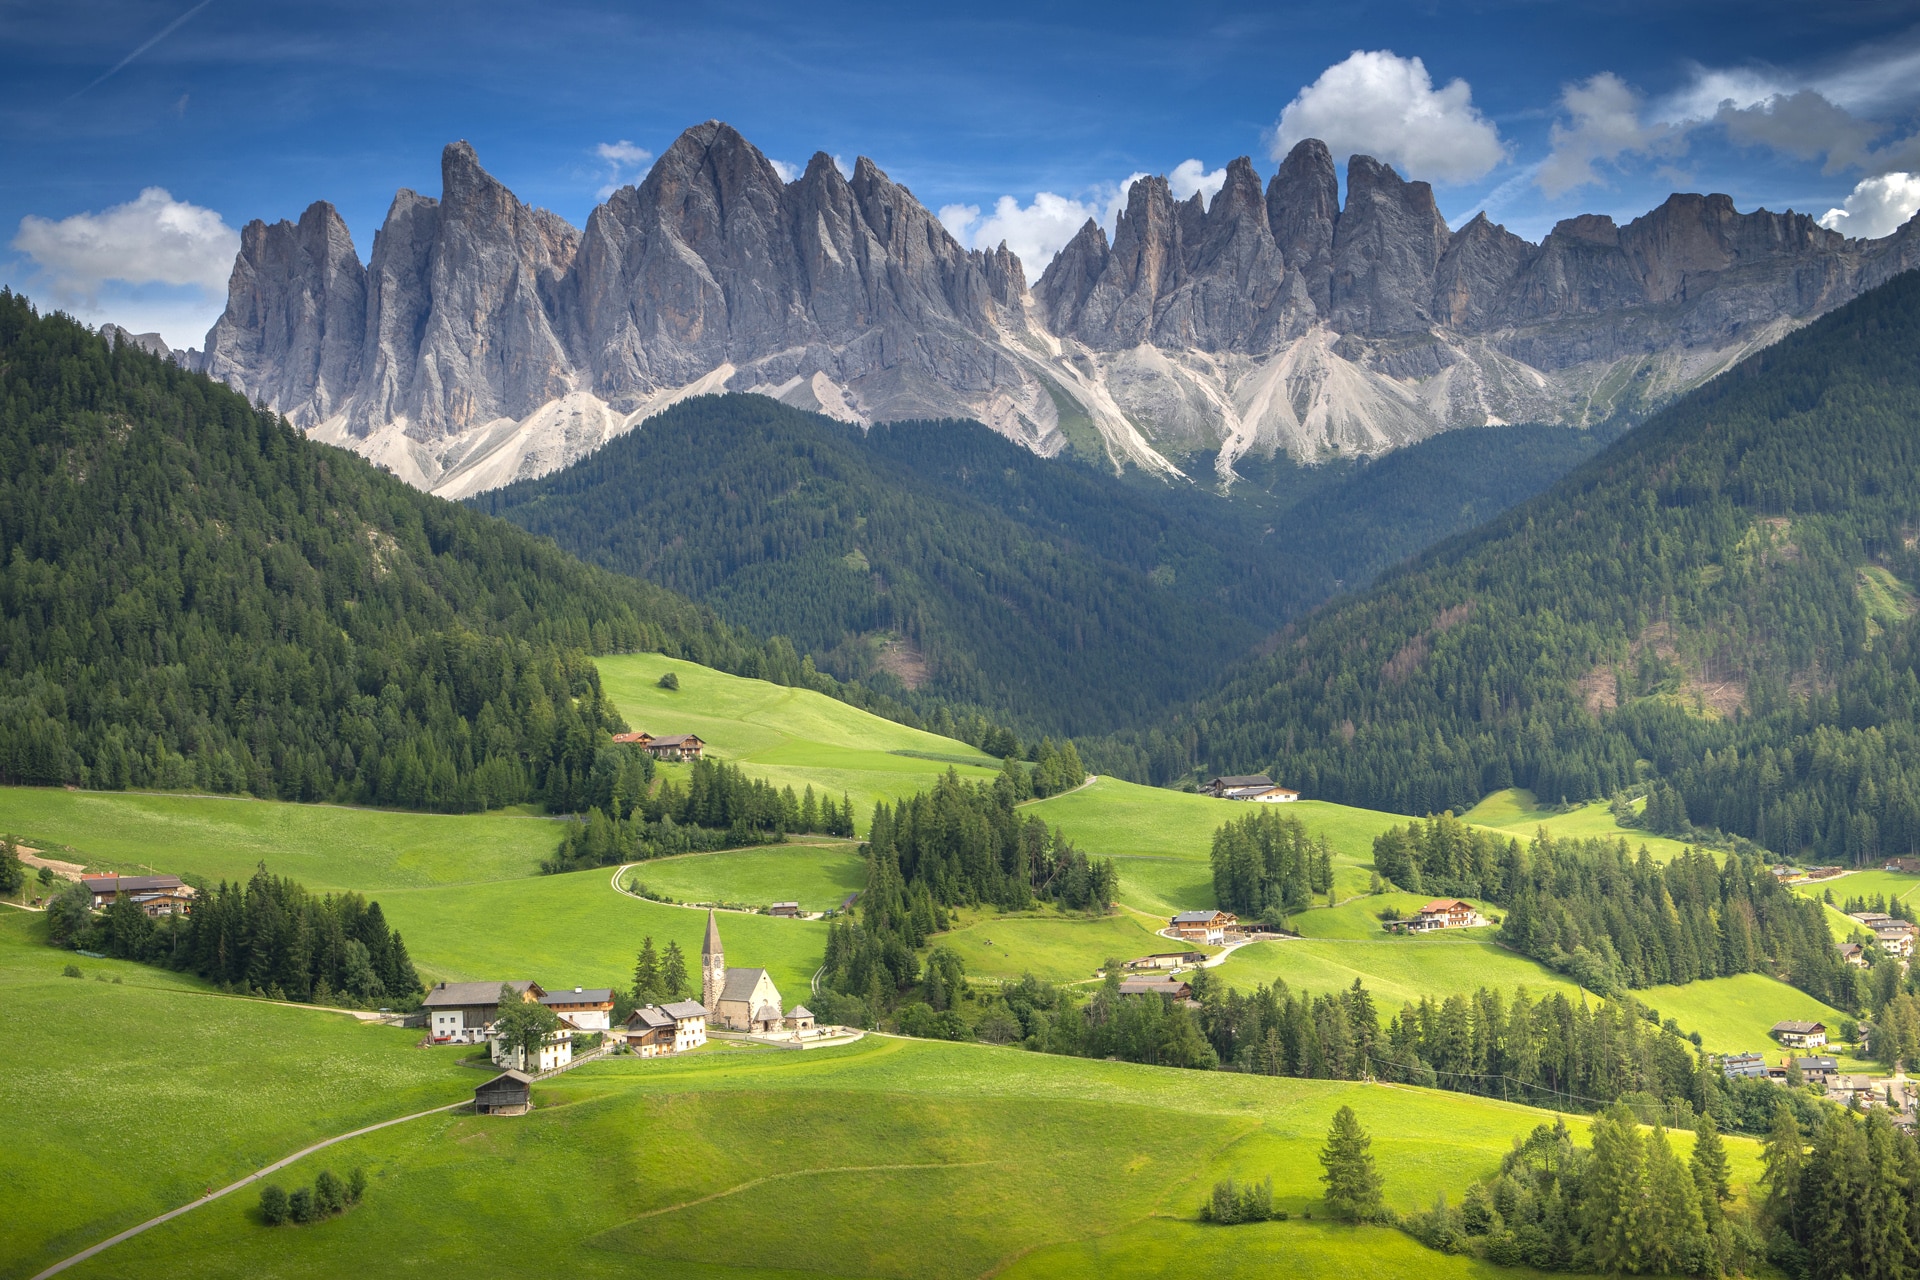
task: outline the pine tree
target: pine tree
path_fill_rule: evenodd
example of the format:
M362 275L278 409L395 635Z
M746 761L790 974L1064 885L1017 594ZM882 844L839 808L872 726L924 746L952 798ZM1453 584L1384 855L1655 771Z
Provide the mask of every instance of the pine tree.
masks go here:
M689 997L691 988L686 960L677 942L670 940L663 955L660 968L660 984L664 997L671 1002Z
M1645 1243L1644 1253L1649 1269L1660 1273L1695 1272L1706 1255L1706 1231L1701 1209L1701 1192L1686 1167L1673 1153L1664 1129L1657 1127L1645 1141L1646 1163L1645 1186L1645 1215L1641 1233Z
M1326 1186L1325 1201L1335 1216L1350 1221L1364 1220L1375 1214L1380 1207L1383 1183L1370 1152L1370 1139L1350 1106L1343 1105L1335 1114L1320 1159L1324 1171L1321 1180Z
M659 961L652 938L649 934L643 940L643 944L638 956L634 973L633 997L637 1006L657 1003L661 997L662 976Z
M1691 1171L1701 1196L1703 1209L1711 1215L1715 1214L1720 1206L1732 1198L1726 1152L1717 1125L1710 1114L1702 1113L1696 1124L1694 1145L1690 1160Z
M1773 1125L1765 1141L1762 1154L1763 1170L1761 1184L1767 1194L1764 1203L1768 1219L1774 1227L1796 1241L1804 1243L1795 1207L1800 1191L1801 1173L1805 1160L1803 1136L1791 1108L1782 1099L1776 1105Z
M1646 1251L1642 1232L1645 1195L1645 1157L1636 1117L1624 1103L1616 1103L1592 1123L1592 1157L1588 1170L1585 1206L1586 1229L1596 1269L1604 1272L1641 1271Z

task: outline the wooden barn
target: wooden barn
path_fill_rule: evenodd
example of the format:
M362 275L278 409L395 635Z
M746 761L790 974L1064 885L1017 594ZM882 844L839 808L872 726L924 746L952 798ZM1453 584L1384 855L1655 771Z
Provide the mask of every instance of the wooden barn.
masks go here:
M533 1078L516 1070L508 1070L478 1086L475 1092L474 1110L478 1114L509 1115L524 1115L530 1110L530 1088Z

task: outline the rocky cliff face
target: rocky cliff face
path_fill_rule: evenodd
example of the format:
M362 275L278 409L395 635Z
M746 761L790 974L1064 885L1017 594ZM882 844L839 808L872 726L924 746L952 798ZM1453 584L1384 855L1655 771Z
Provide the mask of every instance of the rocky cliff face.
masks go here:
M1016 256L963 249L907 190L863 157L849 179L822 153L790 184L733 128L712 121L684 132L644 178L594 209L583 232L516 199L461 142L445 149L440 200L400 191L363 267L339 214L318 202L295 223L247 225L225 310L194 362L317 434L374 456L419 485L456 497L563 465L686 394L750 390L852 421L971 416L1045 454L1064 448L1074 423L1092 423L1114 461L1172 473L1183 454L1215 451L1223 474L1245 452L1379 452L1448 428L1517 421L1584 421L1683 391L1791 327L1920 262L1920 235L1911 226L1882 241L1848 241L1798 214L1738 213L1726 196L1680 195L1624 228L1601 216L1569 219L1537 246L1480 217L1450 232L1428 188L1363 155L1351 159L1343 208L1332 155L1315 140L1297 145L1265 188L1247 158L1234 161L1212 202L1174 200L1163 177L1136 182L1112 239L1090 221L1030 289Z

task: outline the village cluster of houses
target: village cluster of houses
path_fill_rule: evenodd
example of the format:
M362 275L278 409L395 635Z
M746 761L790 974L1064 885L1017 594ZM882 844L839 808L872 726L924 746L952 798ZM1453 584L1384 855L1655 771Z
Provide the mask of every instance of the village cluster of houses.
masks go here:
M1911 922L1878 912L1851 912L1849 917L1871 932L1878 947L1883 951L1904 961L1910 960L1914 952L1916 926ZM1837 947L1843 959L1857 967L1866 967L1867 960L1859 943L1840 943Z
M803 1037L817 1030L813 1013L800 1004L784 1010L778 989L765 968L730 968L726 964L715 913L711 909L702 950L702 998L637 1007L617 1028L612 1023L615 995L611 989L577 987L549 992L531 980L437 983L423 1001L431 1040L435 1044L488 1044L493 1063L523 1074L552 1072L572 1063L575 1035L599 1032L643 1058L689 1051L707 1043L709 1028L761 1037ZM558 1025L533 1056L522 1046L509 1046L496 1029L503 990L553 1009ZM496 1100L495 1109L508 1110L515 1104Z
M1778 1064L1770 1064L1761 1052L1742 1052L1721 1057L1722 1070L1728 1079L1763 1079L1784 1085L1796 1069L1804 1082L1821 1086L1826 1096L1844 1105L1885 1106L1897 1113L1896 1122L1912 1127L1917 1103L1920 1099L1920 1083L1891 1079L1875 1079L1867 1074L1841 1072L1836 1056L1814 1053L1789 1054ZM1773 1025L1769 1034L1785 1048L1804 1051L1824 1048L1828 1045L1827 1027L1819 1021L1783 1020Z
M641 730L612 735L612 741L617 744L636 745L658 759L677 761L697 759L702 756L705 744L697 735L689 733L654 736Z

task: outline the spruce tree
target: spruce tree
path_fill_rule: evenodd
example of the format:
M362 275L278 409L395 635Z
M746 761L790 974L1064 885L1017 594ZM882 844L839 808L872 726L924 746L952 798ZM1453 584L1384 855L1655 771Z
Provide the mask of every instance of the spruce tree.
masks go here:
M1377 1212L1380 1206L1383 1183L1370 1152L1370 1139L1350 1106L1343 1105L1335 1114L1320 1159L1324 1170L1321 1180L1326 1186L1325 1201L1336 1217L1351 1221L1365 1220Z
M1624 1103L1616 1103L1594 1121L1592 1128L1592 1156L1588 1169L1585 1205L1586 1229L1596 1269L1604 1272L1641 1271L1646 1253L1642 1219L1645 1181L1645 1157L1636 1117Z
M660 968L660 984L664 997L670 1001L677 1001L688 997L691 989L686 960L676 941L669 941L663 956Z
M1707 1251L1706 1229L1701 1210L1701 1193L1689 1171L1672 1151L1664 1129L1656 1127L1645 1141L1646 1163L1646 1205L1642 1232L1645 1256L1651 1270L1663 1273L1696 1272Z
M643 944L638 956L634 973L633 997L636 1005L647 1005L657 1003L661 997L661 968L652 938L649 934L643 940Z
M1764 1143L1762 1155L1763 1170L1761 1184L1765 1192L1764 1205L1768 1219L1772 1226L1797 1242L1802 1242L1799 1220L1795 1210L1800 1191L1801 1174L1805 1161L1802 1133L1790 1106L1782 1099L1776 1105L1773 1125Z
M1703 1209L1711 1215L1723 1204L1732 1198L1726 1152L1717 1125L1710 1114L1702 1114L1696 1124L1694 1145L1690 1160L1691 1171L1702 1198Z

